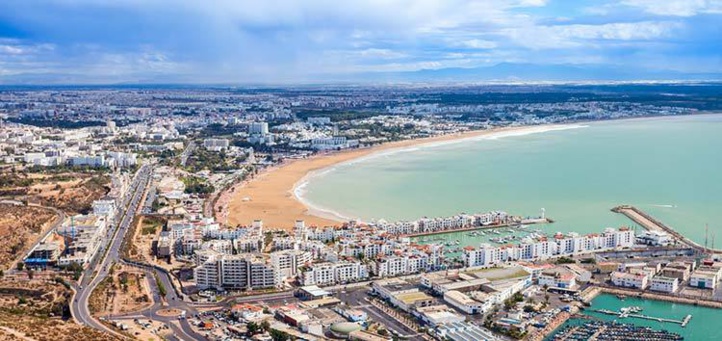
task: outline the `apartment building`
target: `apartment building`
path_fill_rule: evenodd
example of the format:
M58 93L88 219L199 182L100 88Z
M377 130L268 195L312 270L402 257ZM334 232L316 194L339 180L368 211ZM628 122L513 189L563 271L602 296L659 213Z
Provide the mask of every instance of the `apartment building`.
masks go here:
M248 290L274 287L278 285L277 278L273 268L261 257L249 254L232 255L220 253L210 250L196 252L196 260L198 265L194 269L194 278L199 289L206 289L211 288L220 290L223 289Z

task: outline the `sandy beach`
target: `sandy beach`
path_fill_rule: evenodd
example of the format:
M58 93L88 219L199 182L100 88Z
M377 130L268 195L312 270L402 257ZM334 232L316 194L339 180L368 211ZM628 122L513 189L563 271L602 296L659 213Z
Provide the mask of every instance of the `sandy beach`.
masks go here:
M249 224L256 219L262 219L265 227L291 229L296 219L304 220L307 226L339 225L340 219L308 208L294 196L294 189L309 173L371 154L392 149L471 138L497 135L501 136L521 134L559 129L565 127L560 125L512 127L475 131L387 143L370 147L315 155L305 159L291 160L265 170L251 179L236 185L222 195L218 205L224 206L221 213L217 217L220 221L232 226ZM214 211L219 212L217 207Z

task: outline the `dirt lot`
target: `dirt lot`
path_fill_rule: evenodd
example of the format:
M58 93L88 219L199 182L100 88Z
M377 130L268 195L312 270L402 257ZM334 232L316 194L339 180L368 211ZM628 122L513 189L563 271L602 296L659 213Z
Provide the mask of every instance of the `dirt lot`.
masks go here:
M0 268L7 269L15 261L22 257L29 249L32 245L57 219L55 212L44 208L28 206L18 206L7 204L0 204L0 240L4 241L0 245Z
M32 203L58 208L69 214L87 213L91 208L92 202L102 197L108 193L109 189L110 178L104 174L87 172L37 173L28 173L20 171L17 171L0 175L0 197L4 197L19 200L26 200Z
M68 306L72 292L64 284L52 280L48 281L37 280L29 281L11 281L4 279L0 281L0 340L41 340L54 341L119 340L115 337L74 323L69 317L69 310Z
M131 267L120 265L115 265L111 275L96 288L91 297L89 304L91 312L97 316L101 316L111 314L117 314L141 310L152 305L152 297L145 274L143 272Z
M129 247L126 254L127 257L137 261L149 263L154 263L154 257L152 253L152 241L158 237L163 228L166 223L166 219L155 217L140 216L133 222L132 237L132 242Z

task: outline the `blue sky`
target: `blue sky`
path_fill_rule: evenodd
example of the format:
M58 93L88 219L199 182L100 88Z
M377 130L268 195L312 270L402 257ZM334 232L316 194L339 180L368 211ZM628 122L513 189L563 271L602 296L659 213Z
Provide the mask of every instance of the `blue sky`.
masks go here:
M720 73L722 65L722 0L492 0L478 1L456 0L252 0L43 0L2 0L0 4L0 84L17 81L67 83L164 82L238 83L320 81L376 72L396 72L457 67L467 68L491 66L501 63L526 63L542 65L568 64L695 73Z

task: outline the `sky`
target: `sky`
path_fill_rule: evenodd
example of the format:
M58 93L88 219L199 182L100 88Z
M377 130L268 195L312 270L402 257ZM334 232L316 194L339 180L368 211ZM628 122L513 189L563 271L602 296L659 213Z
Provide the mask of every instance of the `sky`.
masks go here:
M722 72L722 0L318 0L1 0L0 5L0 83L131 83L135 82L226 83L286 83L354 79L361 75L377 75L452 68L480 68L503 64L531 64L546 68L558 65L668 71L685 74Z

